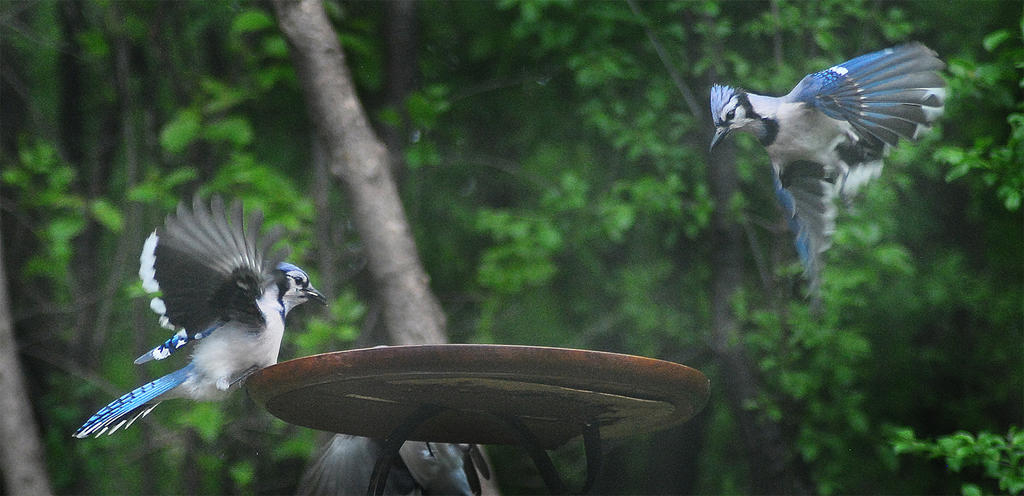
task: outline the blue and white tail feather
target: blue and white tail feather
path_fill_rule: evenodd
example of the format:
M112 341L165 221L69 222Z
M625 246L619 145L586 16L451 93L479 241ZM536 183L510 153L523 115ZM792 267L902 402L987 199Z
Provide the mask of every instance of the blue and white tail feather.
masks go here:
M127 428L138 419L146 415L159 404L159 398L184 382L195 367L192 363L185 367L137 388L115 400L100 410L86 421L73 435L77 438L85 438L95 434L97 437L105 433L112 434L122 427Z

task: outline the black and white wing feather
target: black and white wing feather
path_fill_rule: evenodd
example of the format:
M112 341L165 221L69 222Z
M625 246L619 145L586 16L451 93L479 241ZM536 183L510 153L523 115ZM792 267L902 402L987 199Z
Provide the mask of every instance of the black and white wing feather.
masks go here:
M263 219L261 211L254 212L245 222L241 203L236 200L227 211L221 198L213 196L209 208L196 196L191 210L179 203L176 214L167 217L163 228L153 232L146 241L140 259L140 277L147 292L161 292L151 302L151 308L159 314L161 325L179 331L163 344L137 359L136 363L165 358L190 341L203 338L230 320L257 327L265 323L256 303L266 287L274 281L275 269L284 256L282 251L270 252L272 245L280 239L281 231L274 230L264 236L260 234Z

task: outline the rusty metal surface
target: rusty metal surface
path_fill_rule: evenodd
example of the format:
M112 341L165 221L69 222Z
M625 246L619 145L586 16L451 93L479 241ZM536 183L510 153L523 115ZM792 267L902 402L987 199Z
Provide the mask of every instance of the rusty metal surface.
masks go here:
M304 357L267 367L248 378L246 386L252 397L274 415L290 423L327 431L381 438L386 436L423 404L442 406L444 411L415 430L410 440L496 444L519 444L519 436L501 417L511 415L521 420L547 448L554 448L581 434L586 422L600 422L602 438L616 438L658 430L685 422L704 407L709 393L709 381L699 371L676 363L629 355L560 348L502 345L417 345L358 349Z

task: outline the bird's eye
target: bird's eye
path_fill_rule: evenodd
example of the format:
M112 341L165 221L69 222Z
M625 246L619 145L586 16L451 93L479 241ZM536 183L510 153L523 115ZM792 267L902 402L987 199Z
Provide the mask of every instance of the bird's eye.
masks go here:
M735 109L731 110L726 114L727 121L728 120L732 120L735 116Z

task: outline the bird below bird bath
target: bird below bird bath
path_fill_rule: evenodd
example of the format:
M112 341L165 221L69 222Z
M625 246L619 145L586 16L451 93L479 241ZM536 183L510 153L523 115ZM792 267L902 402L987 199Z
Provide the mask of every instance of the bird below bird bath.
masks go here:
M245 384L254 400L283 421L311 428L384 440L390 455L381 454L369 494L381 494L390 459L405 440L453 443L522 445L528 450L553 493L567 492L544 450L558 447L582 435L587 452L588 472L584 493L594 481L600 461L600 440L638 435L679 425L696 415L707 403L710 381L699 371L673 362L616 353L532 346L455 344L381 347L326 353L287 361L262 369L251 376Z

